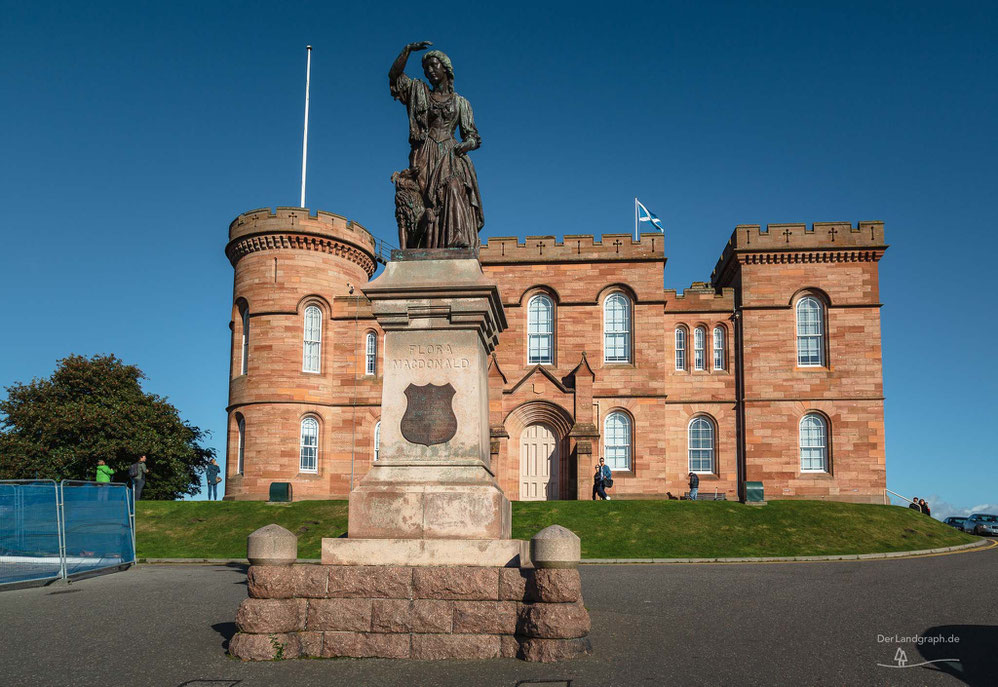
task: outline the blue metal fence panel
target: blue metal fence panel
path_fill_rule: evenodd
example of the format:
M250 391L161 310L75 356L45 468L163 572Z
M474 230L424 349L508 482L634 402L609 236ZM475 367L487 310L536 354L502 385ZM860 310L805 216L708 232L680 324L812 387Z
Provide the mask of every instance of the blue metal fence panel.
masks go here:
M125 566L135 562L134 515L132 511L132 491L126 484L70 481L65 480L59 484L52 480L0 480L0 586L47 582Z
M9 480L0 482L0 585L58 579L63 575L60 522L58 502L59 486L52 480Z
M66 573L67 577L121 566L135 561L131 523L129 489L126 484L83 482L64 480L60 485L63 506L62 513Z

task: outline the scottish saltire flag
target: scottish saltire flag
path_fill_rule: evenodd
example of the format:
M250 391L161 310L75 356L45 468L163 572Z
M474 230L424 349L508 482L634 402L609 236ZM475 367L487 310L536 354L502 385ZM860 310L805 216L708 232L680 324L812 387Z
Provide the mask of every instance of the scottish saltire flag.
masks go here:
M664 234L664 229L660 219L653 213L651 213L635 196L635 215L636 221L635 232L637 236L637 227L639 222L647 222Z

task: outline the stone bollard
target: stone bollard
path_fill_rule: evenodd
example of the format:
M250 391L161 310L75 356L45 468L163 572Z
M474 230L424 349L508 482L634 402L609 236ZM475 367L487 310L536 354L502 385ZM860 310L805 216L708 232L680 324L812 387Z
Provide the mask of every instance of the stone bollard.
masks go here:
M530 541L530 558L535 568L577 568L581 557L581 539L570 530L559 525L552 525L539 531Z
M258 529L247 537L247 555L250 565L270 565L289 566L295 563L297 559L297 537L286 529L276 524L271 524Z

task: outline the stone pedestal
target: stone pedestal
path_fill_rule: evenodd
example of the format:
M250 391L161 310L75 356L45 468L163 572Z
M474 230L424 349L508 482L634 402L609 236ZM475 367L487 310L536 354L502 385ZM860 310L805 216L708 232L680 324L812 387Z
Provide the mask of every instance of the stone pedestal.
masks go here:
M354 539L509 539L511 531L511 507L490 469L487 364L506 322L497 286L484 277L480 264L469 251L458 249L395 251L383 274L363 289L372 304L374 316L385 331L383 392L379 459L349 498L349 538Z
M573 658L590 653L590 617L583 604L579 572L574 569L530 569L483 567L338 566L308 564L291 566L251 566L248 576L249 598L241 603L235 620L239 631L230 641L229 654L244 660L268 660L307 657L363 657L431 659L519 658L530 661L550 662Z
M497 484L490 462L487 363L506 322L497 287L483 276L480 264L470 250L396 251L383 274L364 289L379 324L385 331L380 457L349 498L348 538L322 539L322 565L253 565L248 573L249 596L237 613L238 632L230 642L229 654L247 660L311 657L366 657L436 659L519 657L531 661L558 661L589 653L589 616L583 604L578 570L579 540L564 528L548 527L536 543L511 539L511 505ZM534 569L530 561L532 551L546 568Z

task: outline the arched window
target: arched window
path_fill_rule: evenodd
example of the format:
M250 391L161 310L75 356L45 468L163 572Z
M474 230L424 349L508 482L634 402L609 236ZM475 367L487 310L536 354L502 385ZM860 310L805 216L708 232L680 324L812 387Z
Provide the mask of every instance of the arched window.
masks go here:
M685 371L687 363L686 360L687 330L683 326L675 328L675 369L678 371Z
M714 453L715 449L714 436L714 425L709 419L699 416L692 419L689 424L688 431L688 443L689 471L696 473L714 473Z
M528 307L528 364L551 364L553 360L553 304L550 298L544 295L536 295L529 300Z
M317 306L311 305L305 308L304 317L303 358L303 372L320 373L321 333L322 323L322 310Z
M725 370L725 330L719 326L713 329L713 370Z
M375 375L377 366L377 338L375 332L368 332L366 336L366 358L365 371L366 375Z
M801 419L799 429L799 440L802 472L828 472L828 458L827 423L823 416L815 413L808 413Z
M380 448L381 422L380 420L375 424L374 435L374 461L379 461Z
M242 324L241 353L241 374L247 374L248 370L249 336L249 329L250 325L248 307L243 306L241 317Z
M630 301L623 293L618 292L610 295L604 300L604 362L629 362L631 358Z
M313 417L306 417L301 421L300 444L300 472L317 473L318 437L318 421Z
M823 306L817 298L810 296L806 296L798 301L796 308L797 320L797 356L798 366L805 367L819 367L824 365L824 325Z
M245 437L245 421L242 415L237 415L237 474L244 474Z
M705 349L706 329L699 325L694 331L694 370L706 370L705 353Z
M610 413L606 418L604 424L604 455L606 463L613 470L631 470L631 451L632 443L631 422L628 415L620 411Z

